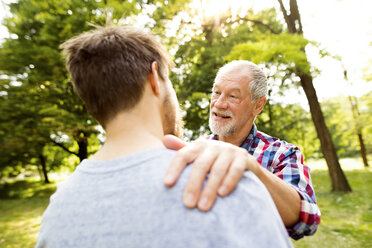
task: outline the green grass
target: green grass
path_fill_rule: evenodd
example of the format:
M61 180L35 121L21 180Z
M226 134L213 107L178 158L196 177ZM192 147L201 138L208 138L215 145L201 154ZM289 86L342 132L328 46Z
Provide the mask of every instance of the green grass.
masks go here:
M334 193L330 192L331 186L328 173L327 171L312 171L312 178L317 198L318 205L321 211L322 215L321 223L316 233L312 236L306 237L298 241L293 241L294 247L335 247L340 248L345 247L372 247L372 170L353 170L351 171L344 171L353 190L351 193Z
M365 169L351 170L349 165L346 164L345 173L351 186L353 189L353 193L334 193L330 192L331 187L328 172L324 170L312 170L312 177L317 197L318 204L322 213L322 219L318 230L315 235L304 238L298 241L293 241L294 247L332 247L336 248L349 247L372 247L372 169ZM50 195L55 191L56 183L46 184L33 180L22 180L0 185L0 247L32 247L35 245L41 220L41 216L48 204ZM355 164L361 161L348 159L347 163ZM343 167L345 163L341 160Z
M0 186L0 247L32 247L35 245L41 221L41 216L49 202L49 196L55 191L56 185L55 183L49 184L44 184L38 181L30 180L23 180L5 184Z

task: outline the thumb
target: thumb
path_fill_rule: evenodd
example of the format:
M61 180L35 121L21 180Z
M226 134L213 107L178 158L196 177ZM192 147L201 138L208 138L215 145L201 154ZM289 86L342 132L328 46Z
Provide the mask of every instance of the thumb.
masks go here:
M180 139L175 136L171 135L165 135L163 138L163 144L164 144L166 148L174 150L178 150L182 148L188 144L184 141Z

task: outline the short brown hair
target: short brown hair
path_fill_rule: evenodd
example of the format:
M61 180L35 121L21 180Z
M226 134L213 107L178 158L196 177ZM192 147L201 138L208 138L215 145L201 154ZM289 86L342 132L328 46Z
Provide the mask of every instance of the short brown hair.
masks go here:
M88 112L103 126L120 111L129 109L135 106L142 96L145 83L151 71L151 64L155 61L158 63L159 75L162 80L166 80L168 76L168 67L173 66L173 62L169 58L167 53L160 43L156 41L155 37L142 31L130 27L112 26L107 27L102 27L70 39L60 46L66 56L66 65L71 77L74 88L78 96L82 99L86 106Z

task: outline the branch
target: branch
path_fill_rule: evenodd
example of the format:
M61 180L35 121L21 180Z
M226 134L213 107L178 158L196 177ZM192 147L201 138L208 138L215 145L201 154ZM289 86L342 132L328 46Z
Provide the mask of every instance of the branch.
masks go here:
M283 14L285 20L287 24L287 26L290 26L289 21L289 17L287 13L287 10L286 10L282 1L283 0L278 0L278 1L280 5L281 10Z
M278 0L282 12L288 28L289 33L296 33L296 29L294 24L291 20L291 18L288 14L282 1L283 0Z
M295 26L297 33L303 34L301 33L303 33L301 20L300 17L297 1L298 0L290 0L290 9L292 18L294 21L295 23L297 20L298 27Z
M54 140L50 138L50 141L56 145L60 147L67 152L76 156L79 157L78 153L70 151L68 148L61 143L59 143Z
M253 22L253 23L261 25L267 28L271 33L275 34L279 34L279 32L277 32L271 28L268 24L266 24L259 20L255 20L246 18L242 18L238 19L238 21L242 20L248 22Z

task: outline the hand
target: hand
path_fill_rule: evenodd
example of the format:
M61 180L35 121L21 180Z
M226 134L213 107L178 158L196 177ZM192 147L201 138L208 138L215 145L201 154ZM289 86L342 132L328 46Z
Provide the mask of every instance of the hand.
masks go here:
M193 166L190 177L183 195L183 200L186 207L193 208L197 206L201 211L207 211L211 209L216 199L217 195L226 196L232 192L241 178L246 169L256 171L259 165L255 158L248 153L245 149L221 141L209 140L202 138L188 144L172 135L166 135L163 140L164 145L169 149L178 150L170 166L167 171L164 181L166 186L171 186L175 184L186 165L193 162ZM208 172L210 177L201 193L202 186Z

